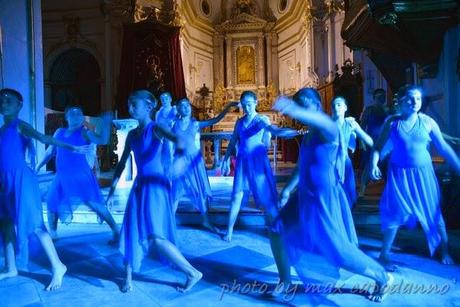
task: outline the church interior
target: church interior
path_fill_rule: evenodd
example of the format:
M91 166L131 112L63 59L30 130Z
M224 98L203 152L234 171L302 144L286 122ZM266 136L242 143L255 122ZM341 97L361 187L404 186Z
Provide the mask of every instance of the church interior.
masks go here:
M304 136L311 127L301 120L287 115L275 106L280 96L294 99L301 88L313 88L319 95L323 112L330 117L336 113L335 99L340 96L346 103L346 116L372 136L374 146L367 147L361 139L349 151L354 175L356 200L350 209L361 249L376 261L383 241L380 204L387 180L364 180L366 158L380 139L367 130L365 111L376 105L378 91L387 116L398 116L402 86L416 85L422 97L421 111L440 126L442 136L456 157L460 155L460 3L456 0L67 0L0 0L0 89L14 89L22 95L20 119L42 134L54 136L65 127L69 108L78 108L84 116L84 128L94 134L108 133L108 141L95 146L90 166L105 199L110 194L119 161L127 163L117 181L112 203L107 207L117 226L123 225L131 190L137 187L136 176L143 176L134 152L125 157L125 146L142 124L132 114L132 92L145 89L155 97L157 112L163 105L162 95L169 92L174 110L179 110L183 97L190 103L191 117L200 127L196 141L205 166L211 192L206 213L216 232L204 230L201 224L202 216L191 195L180 196L175 214L179 250L203 273L203 279L186 294L174 290L182 278L177 268L155 258L151 250L144 260L141 273L134 273L134 285L129 293L122 292L123 259L117 247L107 245L110 234L96 210L82 203L73 210L72 223L59 222L59 237L54 240L57 252L68 269L61 289L49 292L42 291L49 276L49 265L44 254L31 249L29 262L19 268L18 278L0 278L0 306L61 306L69 304L85 306L126 306L144 304L148 306L264 306L268 305L309 306L375 306L361 289L370 280L343 270L334 290L326 293L297 288L303 280L292 267L294 287L278 295L267 295L278 280L277 264L273 259L266 211L257 203L260 196L245 191L232 242L223 240L233 202L239 153L230 153L235 131L248 113L242 105L244 93L251 92L257 101L255 112L280 129L294 131L296 135L287 137L273 135L265 146L276 187L275 193L282 193L301 159ZM427 247L423 225L401 228L392 249L398 268L393 274L399 288L389 292L383 304L414 306L442 305L460 306L459 266L440 263ZM460 263L460 176L451 160L436 146L428 149L438 186L440 198L438 206L449 236L450 255L455 263ZM44 221L47 226L50 218L46 202L57 173L58 161L51 160L35 172L36 165L46 157L51 147L36 141L34 154L27 162L38 179ZM6 244L0 250L8 269ZM104 127L104 113L111 116L109 128ZM3 213L0 202L0 227L3 232ZM0 124L8 124L6 116L0 116ZM230 174L222 171L229 160ZM241 102L227 112L226 105ZM417 287L432 288L418 292Z

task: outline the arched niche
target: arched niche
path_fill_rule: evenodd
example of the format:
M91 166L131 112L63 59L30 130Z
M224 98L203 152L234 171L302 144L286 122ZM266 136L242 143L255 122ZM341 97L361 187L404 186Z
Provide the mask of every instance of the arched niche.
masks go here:
M103 99L102 94L103 81L101 71L100 62L93 53L84 48L76 47L72 47L56 51L48 57L45 73L45 106L54 110L63 111L67 105L80 105L86 115L96 115L100 113Z

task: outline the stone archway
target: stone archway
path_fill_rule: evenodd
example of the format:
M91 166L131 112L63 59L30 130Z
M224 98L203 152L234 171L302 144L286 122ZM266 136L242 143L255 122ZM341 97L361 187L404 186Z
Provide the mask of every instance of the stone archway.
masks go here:
M47 83L47 97L46 106L57 111L63 111L67 105L80 105L86 115L96 115L100 113L102 102L102 82L100 65L95 57L89 52L81 48L72 48L66 50L55 56L48 70Z

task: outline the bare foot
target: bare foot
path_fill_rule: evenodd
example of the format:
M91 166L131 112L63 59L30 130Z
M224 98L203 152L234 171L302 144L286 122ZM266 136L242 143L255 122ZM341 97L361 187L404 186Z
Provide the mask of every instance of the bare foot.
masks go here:
M274 291L269 292L269 294L273 297L279 297L280 295L284 295L288 293L293 290L296 291L297 285L295 285L290 282L279 282L273 290Z
M191 276L188 276L185 284L184 287L178 287L177 289L178 291L183 293L187 292L201 279L203 275L201 272L197 271Z
M60 288L62 284L63 277L65 274L67 270L67 267L63 264L61 263L57 268L53 270L53 274L52 279L50 283L46 289L46 291L52 291L56 290Z
M390 258L387 256L382 256L382 254L379 258L379 261L385 269L386 271L390 272L394 272L398 270L398 266L392 262Z
M14 270L6 270L6 269L1 272L0 273L0 280L6 279L9 278L16 277L18 275L18 271L16 269Z
M454 261L448 253L443 253L441 257L441 263L447 265L451 265L455 263Z
M227 242L231 242L232 238L232 234L231 232L227 232L222 238L223 240Z
M387 279L386 283L382 284L376 283L376 288L374 292L368 296L368 299L372 301L373 302L379 302L377 303L383 302L391 291L391 287L394 281L394 277L389 273L387 273Z
M129 292L133 290L132 280L125 279L123 285L121 289L121 292L125 293Z

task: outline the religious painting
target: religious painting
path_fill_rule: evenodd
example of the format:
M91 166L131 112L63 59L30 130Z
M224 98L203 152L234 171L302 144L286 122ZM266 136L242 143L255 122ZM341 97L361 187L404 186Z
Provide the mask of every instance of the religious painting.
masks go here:
M237 84L255 84L255 51L253 47L249 46L241 46L236 49L237 69Z

